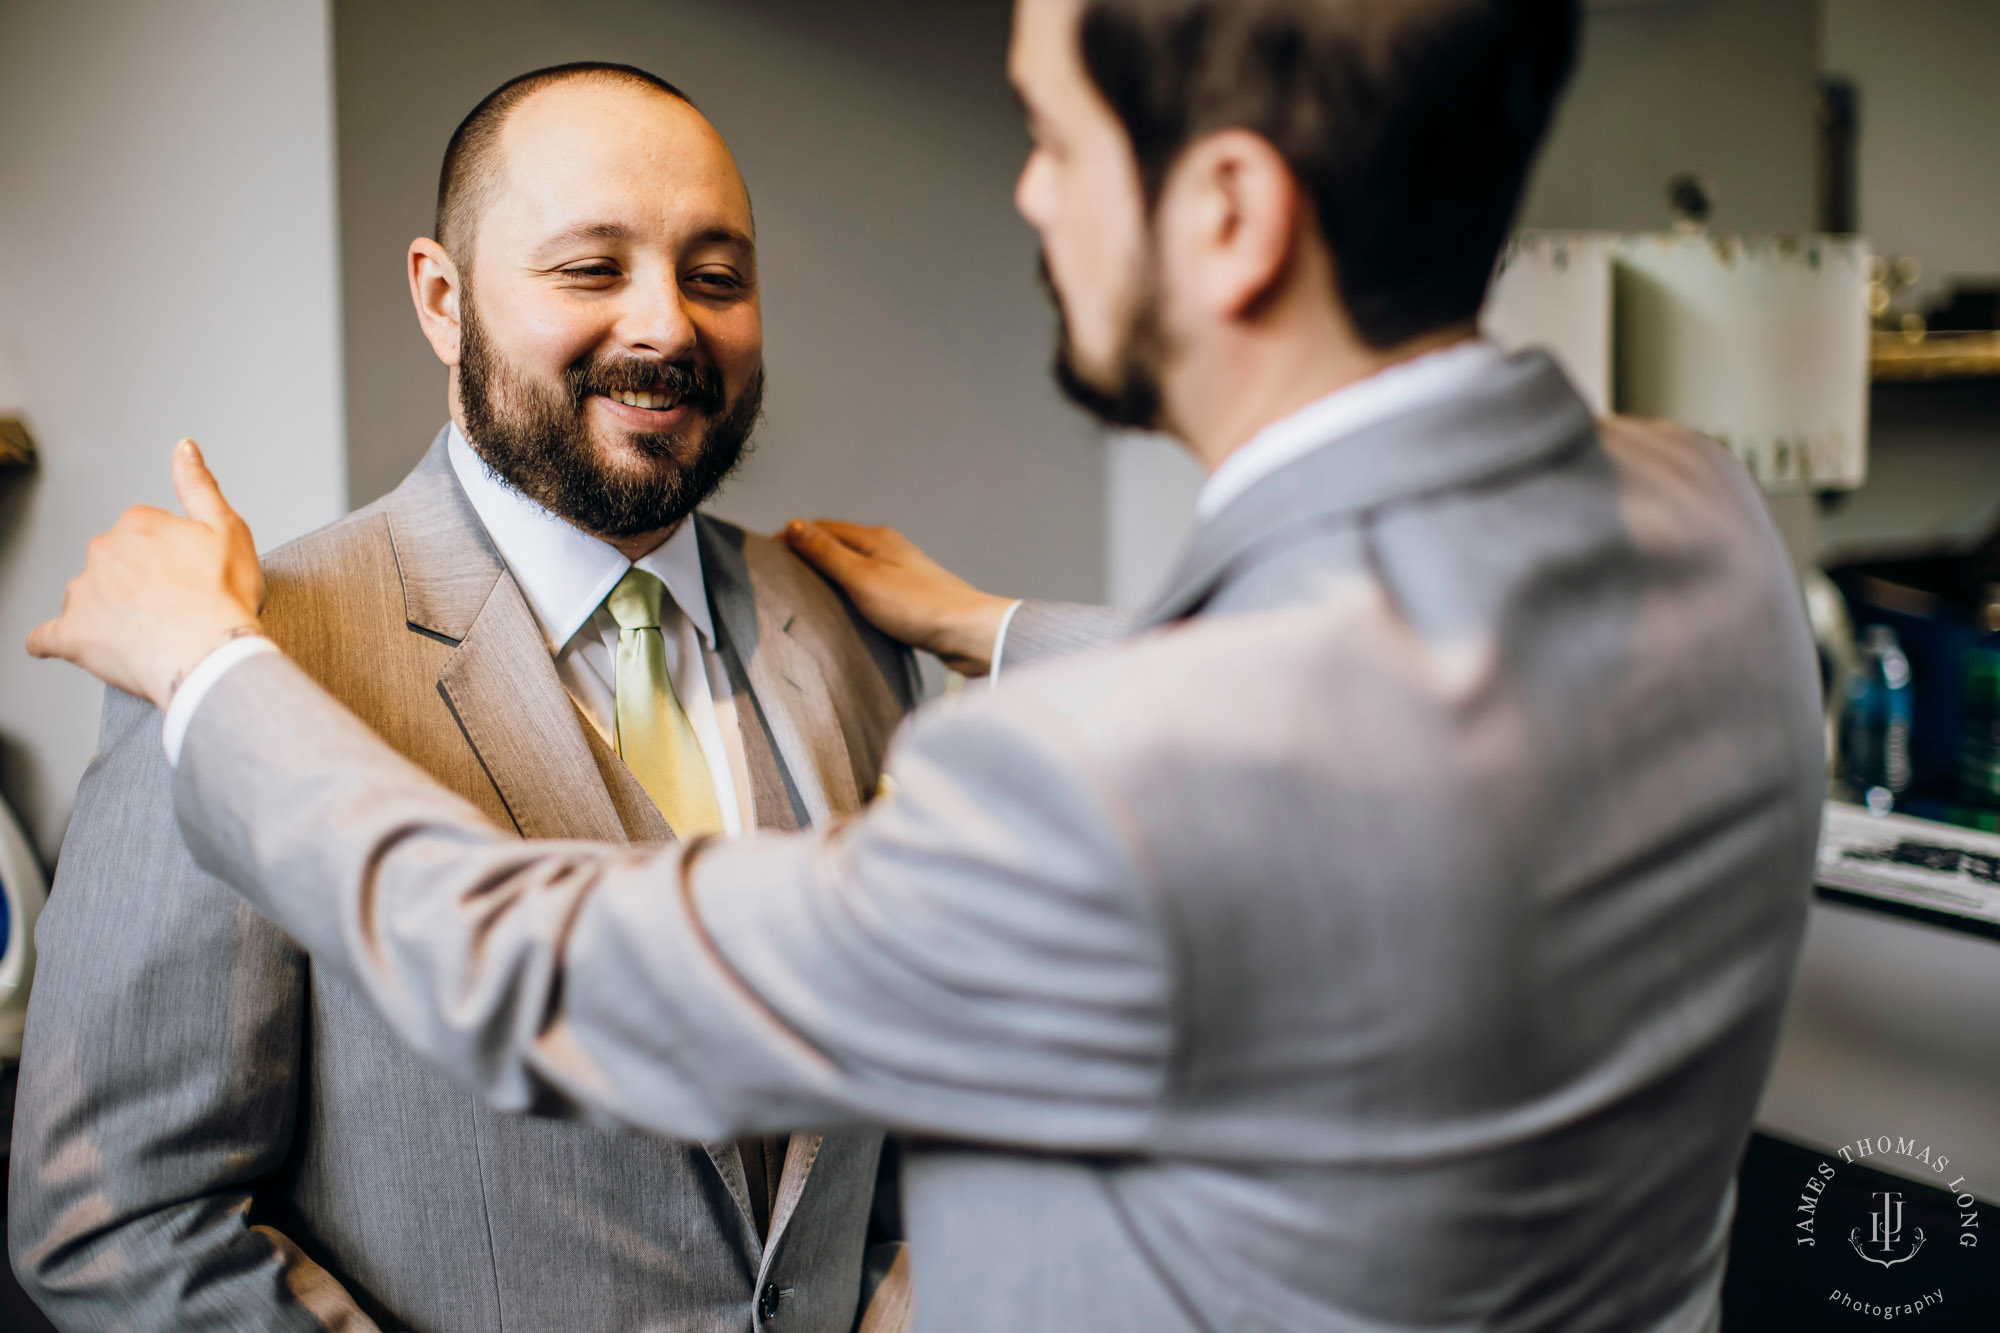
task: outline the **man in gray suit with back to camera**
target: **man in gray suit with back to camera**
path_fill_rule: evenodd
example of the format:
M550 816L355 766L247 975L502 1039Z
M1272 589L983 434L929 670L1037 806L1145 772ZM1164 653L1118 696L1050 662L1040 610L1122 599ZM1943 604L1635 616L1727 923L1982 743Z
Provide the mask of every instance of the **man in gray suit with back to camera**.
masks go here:
M29 643L167 705L177 814L196 857L371 998L402 1037L498 1107L582 1115L680 1137L880 1123L909 1136L903 1191L923 1330L1677 1330L1715 1327L1737 1162L1771 1057L1805 916L1822 781L1815 663L1791 572L1750 477L1719 446L1668 426L1595 420L1545 355L1507 356L1476 338L1475 315L1574 50L1574 0L1019 0L1011 64L1035 141L1016 199L1041 236L1067 331L1063 378L1108 420L1171 430L1210 473L1181 568L1127 639L1016 671L1036 651L1103 638L1108 617L976 594L886 531L802 525L793 538L883 624L972 668L1002 658L998 688L919 716L890 750L893 795L836 828L634 853L583 841L522 844L397 757L257 634L255 548L189 445L173 463L188 519L134 510Z
M678 92L637 70L571 67L511 81L471 114L447 150L435 237L411 244L408 276L423 332L450 370L450 424L392 495L270 556L265 628L303 667L410 760L514 835L582 837L644 846L751 829L796 829L853 811L874 788L887 739L912 699L908 655L850 615L836 592L782 546L696 513L741 456L762 404L762 338L749 199L724 143ZM11 1254L26 1287L67 1328L741 1331L764 1325L847 1333L855 1324L881 1136L863 1128L679 1142L493 1112L407 1052L360 997L193 864L174 821L158 713L146 702L113 692L46 916L15 1130Z

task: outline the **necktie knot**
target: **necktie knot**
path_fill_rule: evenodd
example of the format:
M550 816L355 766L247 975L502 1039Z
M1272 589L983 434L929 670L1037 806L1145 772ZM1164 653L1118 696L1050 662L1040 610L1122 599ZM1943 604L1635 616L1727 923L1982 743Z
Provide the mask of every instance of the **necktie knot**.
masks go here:
M627 572L606 599L606 606L622 631L661 628L662 607L665 590L663 582L653 574L635 567Z

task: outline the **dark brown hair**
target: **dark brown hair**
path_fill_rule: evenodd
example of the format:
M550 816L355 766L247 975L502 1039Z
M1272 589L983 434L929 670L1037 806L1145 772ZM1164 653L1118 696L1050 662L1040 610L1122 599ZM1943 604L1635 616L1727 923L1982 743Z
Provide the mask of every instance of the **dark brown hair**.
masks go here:
M499 183L499 164L494 158L500 133L511 112L532 94L555 83L577 80L624 84L649 88L692 106L692 100L666 80L630 65L600 62L574 62L531 71L506 82L485 97L459 125L448 143L439 178L434 237L461 268L469 267L477 221L490 204Z
M1473 318L1481 306L1495 260L1517 213L1525 182L1574 59L1578 22L1576 0L1087 0L1079 36L1085 68L1128 132L1152 203L1184 150L1208 134L1238 127L1259 134L1280 151L1313 204L1337 271L1338 292L1360 336L1372 346L1387 347Z

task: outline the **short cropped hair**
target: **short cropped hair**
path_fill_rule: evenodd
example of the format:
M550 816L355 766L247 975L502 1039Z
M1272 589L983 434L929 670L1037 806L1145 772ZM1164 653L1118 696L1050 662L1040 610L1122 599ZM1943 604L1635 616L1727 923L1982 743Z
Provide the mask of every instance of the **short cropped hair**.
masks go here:
M1275 146L1312 202L1336 267L1339 295L1362 340L1380 349L1475 318L1575 55L1579 23L1576 0L1087 0L1079 34L1087 74L1125 126L1153 205L1182 152L1203 137L1229 128L1250 130Z
M496 150L501 132L512 111L533 94L558 82L583 81L649 88L693 107L693 103L681 90L658 76L629 65L601 62L574 62L531 71L508 81L486 96L458 126L448 143L440 174L437 197L434 238L461 268L469 267L478 220L494 200L502 178Z

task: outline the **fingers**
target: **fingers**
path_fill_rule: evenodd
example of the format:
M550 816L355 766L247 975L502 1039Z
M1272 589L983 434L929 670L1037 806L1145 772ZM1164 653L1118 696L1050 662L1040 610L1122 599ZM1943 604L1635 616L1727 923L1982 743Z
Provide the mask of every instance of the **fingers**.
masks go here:
M240 520L225 500L197 445L190 439L182 439L175 448L172 458L172 475L176 495L186 516L219 531L240 524Z
M880 558L890 554L900 546L908 544L895 529L888 527L868 526L841 520L823 518L813 521L813 525L822 529L842 544L869 557Z
M861 573L866 563L866 558L838 540L821 525L794 519L783 532L784 539L794 551L836 582L846 585Z

